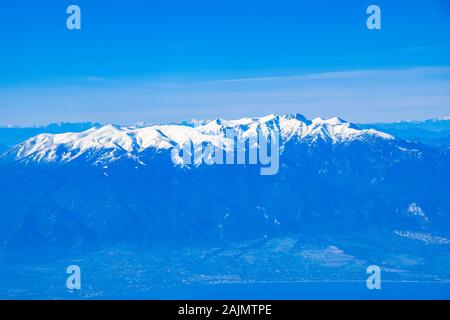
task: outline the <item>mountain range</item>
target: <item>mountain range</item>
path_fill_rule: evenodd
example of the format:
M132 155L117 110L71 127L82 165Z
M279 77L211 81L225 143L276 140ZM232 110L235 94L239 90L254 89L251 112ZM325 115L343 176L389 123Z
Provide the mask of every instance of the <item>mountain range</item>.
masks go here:
M111 125L106 125L99 128L95 127L79 133L73 132L57 134L40 134L19 144L10 150L7 155L21 162L69 162L84 155L96 163L105 164L124 158L131 159L140 164L144 164L147 159L146 152L151 151L161 152L165 150L170 150L176 146L191 141L195 144L227 145L226 130L231 130L237 133L239 139L247 139L257 136L260 132L267 137L272 130L279 132L282 144L281 149L292 140L312 143L320 140L329 142L333 144L357 140L374 139L392 140L394 137L372 129L361 129L339 118L334 118L326 120L318 118L311 121L299 114L281 116L271 115L260 118L246 118L229 121L218 119L196 127L184 124L178 125L155 125L143 127L127 127Z
M443 118L432 119L421 121L406 121L375 123L360 123L356 124L359 129L372 129L384 132L403 139L419 142L433 146L450 146L450 117L441 117ZM82 132L92 128L99 128L103 126L97 122L80 122L78 123L64 122L59 123L54 123L44 126L33 126L29 127L13 126L0 126L0 152L5 151L26 140L39 134L46 133L54 134L72 132ZM192 119L192 120L170 123L172 125L179 125L191 127L203 126L212 120ZM126 127L140 128L152 126L155 123L145 122L139 122ZM120 124L115 127L123 127Z
M375 128L352 124L339 118L310 120L299 114L231 120L190 121L165 125L138 124L130 126L89 124L57 124L52 133L41 127L36 134L7 149L0 158L0 297L38 298L147 297L152 293L157 297L168 288L185 288L189 292L234 284L247 288L247 283L270 283L271 291L280 283L291 283L298 290L306 290L297 283L319 281L318 289L323 290L323 283L343 283L340 291L365 289L366 267L374 264L382 267L384 280L436 283L432 290L448 290L439 285L450 279L450 183L450 148L402 138ZM239 141L261 135L279 134L279 170L275 175L261 176L260 164L228 165L173 161L172 152L177 145L192 141L202 146L228 147ZM74 263L83 269L83 290L74 293L65 289L65 268ZM225 133L231 130L236 134L236 141L231 141ZM348 280L355 285L349 289Z
M335 233L382 229L424 233L447 238L450 225L450 152L448 148L433 147L401 139L373 129L364 129L338 118L309 120L300 114L231 120L218 119L196 126L182 124L122 127L111 125L96 127L78 133L40 134L17 145L3 155L0 162L2 216L0 222L0 255L13 256L18 252L58 252L70 249L126 244L148 246L230 242L301 233L310 230ZM243 139L260 132L267 134L275 130L281 134L279 174L269 177L259 176L259 165L188 165L172 162L170 151L175 145L188 139L214 145L225 140L224 131L231 128Z
M436 119L431 119L423 121L403 121L387 123L357 124L361 128L370 128L382 131L393 135L399 138L420 142L428 145L435 146L450 147L450 117L443 117Z

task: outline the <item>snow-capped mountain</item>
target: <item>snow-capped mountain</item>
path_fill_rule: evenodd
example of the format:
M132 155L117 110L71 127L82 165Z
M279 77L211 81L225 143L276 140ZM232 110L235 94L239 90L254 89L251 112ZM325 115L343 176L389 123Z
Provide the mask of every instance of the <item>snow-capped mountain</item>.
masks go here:
M362 129L339 118L309 120L298 114L234 120L217 119L197 126L179 124L125 127L108 125L83 131L57 134L40 134L19 144L5 153L0 164L0 257L26 251L39 254L83 247L102 247L118 244L149 246L198 244L261 239L292 234L314 233L319 234L377 234L382 230L402 239L399 234L428 234L432 237L450 239L450 149L436 148L403 140L373 129ZM231 128L239 139L248 139L258 133L268 136L273 133L280 134L280 149L279 170L275 176L261 176L258 165L199 165L195 167L175 164L171 160L171 150L177 145L189 141L226 148L231 141L224 133Z
M99 128L92 128L86 131L76 133L72 132L57 134L40 134L27 140L14 148L6 155L20 161L53 162L57 161L68 162L76 159L83 155L88 155L94 162L103 164L125 157L144 164L146 159L142 155L147 150L169 150L190 140L193 144L209 143L215 146L229 146L231 142L225 135L226 130L233 129L240 139L247 139L260 133L267 136L276 131L280 136L282 146L291 141L309 143L320 140L332 143L337 143L368 139L378 139L393 140L393 136L371 129L360 129L354 125L339 118L325 119L317 118L310 121L301 115L291 115L277 116L272 114L261 118L244 118L237 120L231 120L217 119L195 127L188 125L156 125L144 127L123 127L111 125L106 125Z

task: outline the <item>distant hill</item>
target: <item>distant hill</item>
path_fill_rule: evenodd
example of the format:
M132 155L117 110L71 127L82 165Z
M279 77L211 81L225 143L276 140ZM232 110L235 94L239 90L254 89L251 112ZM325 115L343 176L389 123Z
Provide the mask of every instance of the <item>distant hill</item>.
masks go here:
M99 127L101 124L90 122L70 123L66 123L53 123L46 126L23 127L15 126L0 127L0 152L4 151L30 138L39 134L46 133L55 134L67 132L81 132L89 129L95 127Z
M368 129L370 128L388 133L402 139L421 142L422 143L433 146L441 146L446 147L450 146L450 117L446 117L439 119L433 119L422 121L406 121L387 123L359 124L357 126L363 129Z

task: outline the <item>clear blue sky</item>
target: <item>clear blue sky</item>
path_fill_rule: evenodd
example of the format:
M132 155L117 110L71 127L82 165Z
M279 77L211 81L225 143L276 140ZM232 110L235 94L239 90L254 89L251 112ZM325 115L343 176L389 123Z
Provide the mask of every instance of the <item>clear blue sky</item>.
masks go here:
M2 3L0 10L0 124L34 124L58 121L94 121L124 123L139 121L167 121L198 117L231 117L261 115L267 113L301 112L309 116L341 116L353 121L377 121L444 116L450 114L450 5L449 0L343 0L339 1L229 0L116 0L49 0L45 1L10 1ZM366 27L366 7L373 3L382 8L382 31L369 31ZM80 5L82 12L82 31L66 30L66 7L71 4Z

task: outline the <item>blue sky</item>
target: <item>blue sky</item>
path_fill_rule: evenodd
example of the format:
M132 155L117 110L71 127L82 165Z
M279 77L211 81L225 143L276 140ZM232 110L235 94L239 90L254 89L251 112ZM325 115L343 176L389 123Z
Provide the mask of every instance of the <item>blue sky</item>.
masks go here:
M115 1L49 0L43 1L11 1L3 3L0 12L0 124L41 124L57 121L93 121L123 123L142 121L173 121L190 118L255 116L271 113L301 112L309 116L340 116L352 121L382 121L431 118L450 115L450 3L446 0L409 0L383 1L375 0L317 1L190 0ZM373 3L382 8L382 30L370 32L366 27L366 7ZM66 27L66 7L71 4L80 5L82 12L82 31L69 31Z

